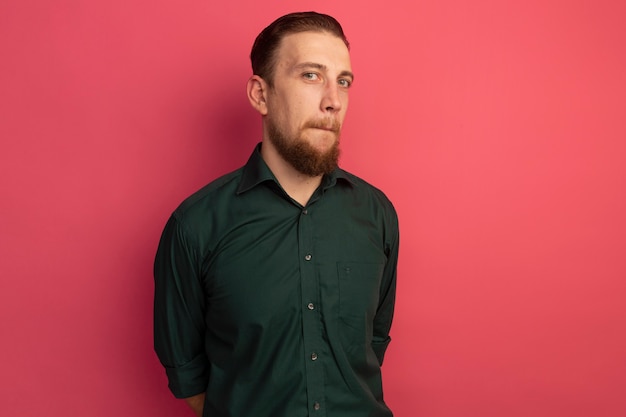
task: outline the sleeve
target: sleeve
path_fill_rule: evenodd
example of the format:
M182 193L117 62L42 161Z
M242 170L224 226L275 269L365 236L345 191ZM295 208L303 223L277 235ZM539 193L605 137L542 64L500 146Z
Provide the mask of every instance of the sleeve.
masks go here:
M167 223L161 237L154 264L155 293L154 298L154 348L167 374L170 389L176 398L185 398L205 392L208 382L208 361L205 350L205 326L204 315L206 303L200 275L200 265L202 261L198 255L198 251L181 223L174 214Z
M389 333L391 328L393 317L395 304L396 288L397 266L399 249L399 232L397 215L392 207L390 217L387 223L386 231L385 248L387 259L383 273L381 284L378 309L374 318L372 348L376 355L380 365L383 364L384 355L391 340Z

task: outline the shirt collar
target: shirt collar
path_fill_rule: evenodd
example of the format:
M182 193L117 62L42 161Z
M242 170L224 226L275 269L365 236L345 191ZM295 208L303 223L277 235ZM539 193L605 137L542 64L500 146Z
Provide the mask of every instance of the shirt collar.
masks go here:
M262 144L257 144L243 169L243 173L237 190L237 194L243 193L266 181L271 181L279 185L277 180L263 159L260 152ZM339 168L335 168L330 174L324 176L322 180L322 188L325 190L337 184L338 180L346 183L350 185L354 185L352 178L343 170Z
M237 194L243 193L253 188L257 185L263 182L268 181L278 182L269 168L263 160L260 151L261 147L261 143L256 145L256 146L244 167L241 179L237 190Z

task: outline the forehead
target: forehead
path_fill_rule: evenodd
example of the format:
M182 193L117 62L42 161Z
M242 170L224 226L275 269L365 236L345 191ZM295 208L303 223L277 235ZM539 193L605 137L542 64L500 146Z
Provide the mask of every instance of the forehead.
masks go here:
M327 66L329 68L339 71L351 71L351 66L349 50L342 39L328 32L320 32L308 31L286 35L282 40L276 54L276 61L277 67L287 69L304 62L311 62Z

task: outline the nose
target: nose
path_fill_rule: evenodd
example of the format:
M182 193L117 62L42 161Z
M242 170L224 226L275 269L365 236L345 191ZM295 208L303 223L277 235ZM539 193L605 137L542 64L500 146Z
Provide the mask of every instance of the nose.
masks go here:
M334 113L340 111L342 107L342 103L340 99L339 92L339 86L335 83L331 82L326 84L324 90L324 94L321 103L321 111L326 112Z

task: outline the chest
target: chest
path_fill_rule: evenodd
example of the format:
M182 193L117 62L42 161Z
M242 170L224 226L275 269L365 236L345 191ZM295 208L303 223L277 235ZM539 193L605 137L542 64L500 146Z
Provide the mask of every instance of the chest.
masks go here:
M371 315L375 313L383 267L386 260L383 227L372 214L356 207L336 207L332 210L321 205L313 205L305 209L278 211L243 217L223 232L205 262L204 283L210 314L223 325L242 327L266 327L298 314L312 300L325 307L328 312L337 312L341 309Z

